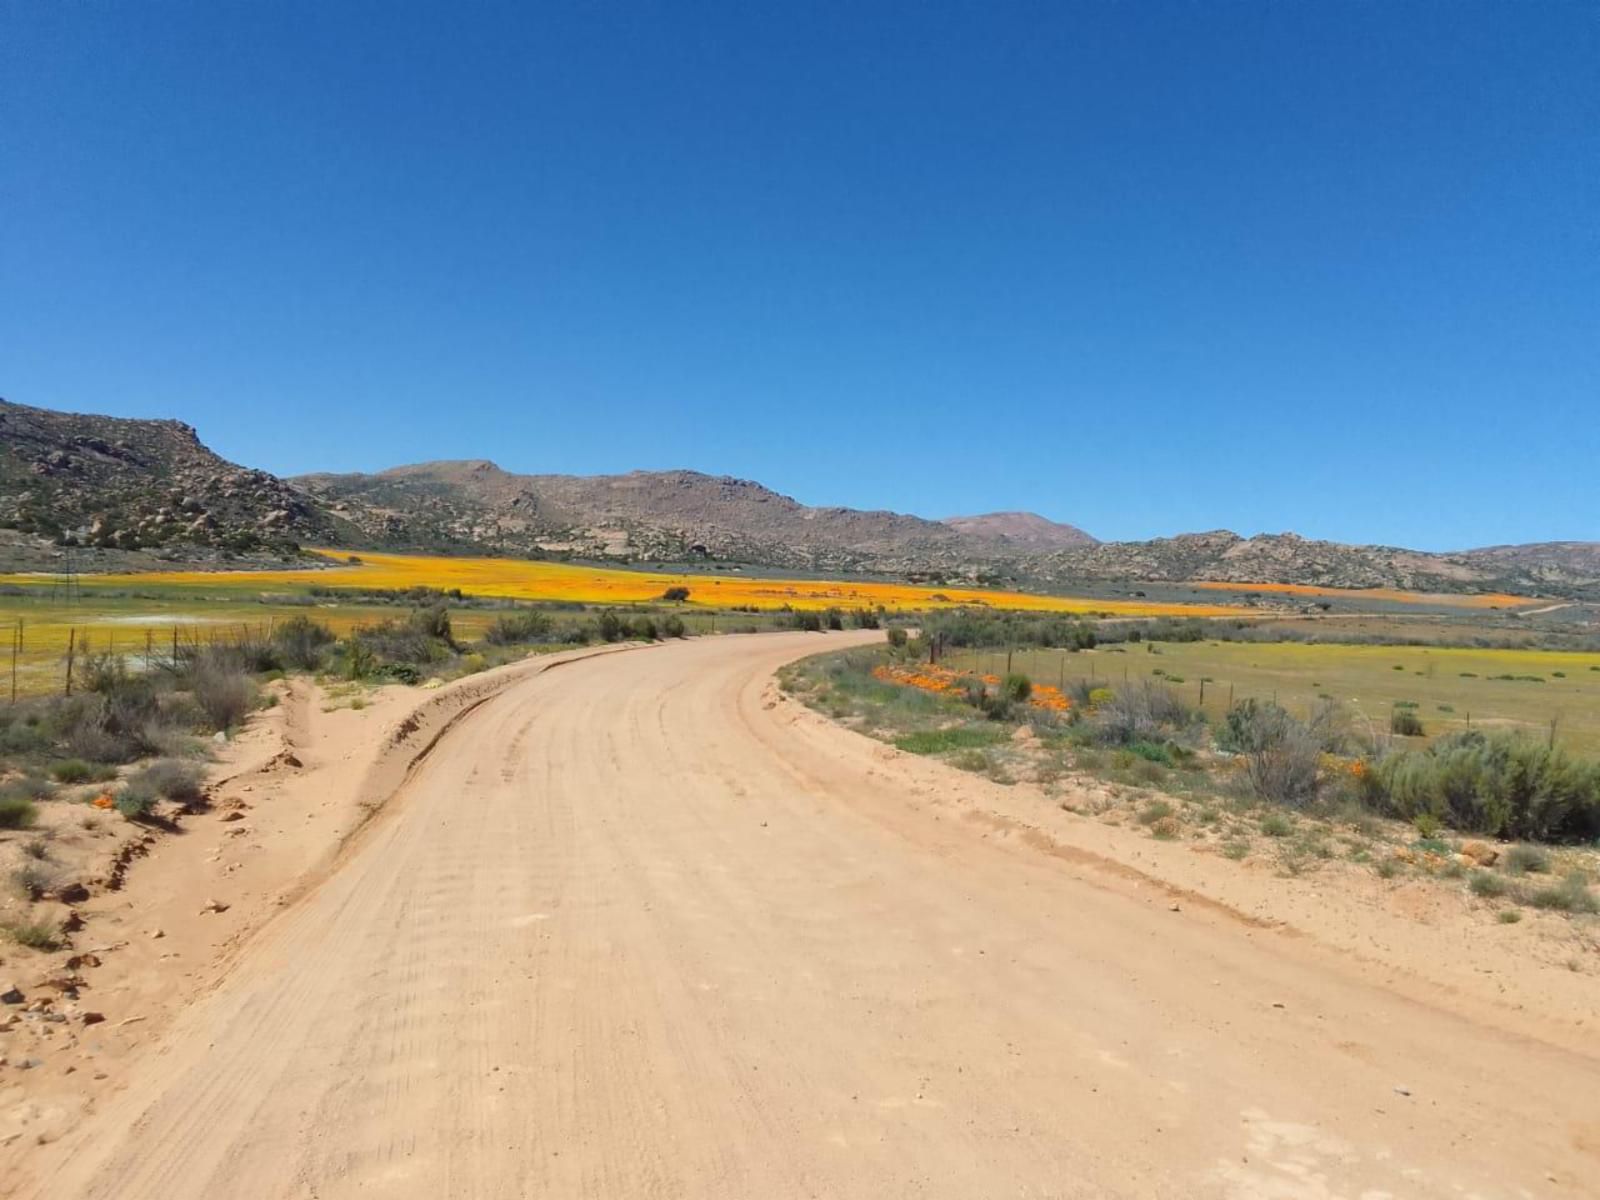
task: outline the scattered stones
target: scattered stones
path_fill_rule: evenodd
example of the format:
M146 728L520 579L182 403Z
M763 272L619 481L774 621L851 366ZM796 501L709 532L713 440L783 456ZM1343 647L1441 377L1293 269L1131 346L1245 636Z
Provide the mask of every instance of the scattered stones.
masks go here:
M165 934L163 929L158 927L150 930L147 936L152 940L164 938Z
M80 1020L83 1025L88 1026L102 1023L106 1019L102 1013L94 1011L85 1011L80 1016Z
M75 971L85 967L97 967L101 965L101 960L96 953L86 952L69 957L66 964L68 971Z
M55 896L61 903L72 904L81 903L89 899L90 893L87 887L81 882L70 882L55 889Z
M1393 1089L1394 1092L1399 1095L1405 1097L1409 1097L1413 1094L1410 1089L1404 1086L1396 1085Z
M244 819L245 813L238 809L224 813L220 819L224 822L235 822Z
M26 996L15 983L8 983L0 985L0 1003L11 1004L20 1004L24 1002Z
M230 904L214 899L209 899L200 911L202 915L209 913L222 913L228 911Z

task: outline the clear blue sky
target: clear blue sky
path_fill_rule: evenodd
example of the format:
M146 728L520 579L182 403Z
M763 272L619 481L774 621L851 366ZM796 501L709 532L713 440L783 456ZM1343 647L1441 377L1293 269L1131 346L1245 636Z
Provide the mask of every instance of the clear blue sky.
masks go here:
M1600 537L1600 10L1592 3L913 3L484 3L0 0L0 395L27 404L188 420L224 455L278 472L366 469L437 457L490 457L512 470L590 472L680 466L755 478L804 500L932 514L1026 507L1116 538L1222 526L1441 548L1505 541Z

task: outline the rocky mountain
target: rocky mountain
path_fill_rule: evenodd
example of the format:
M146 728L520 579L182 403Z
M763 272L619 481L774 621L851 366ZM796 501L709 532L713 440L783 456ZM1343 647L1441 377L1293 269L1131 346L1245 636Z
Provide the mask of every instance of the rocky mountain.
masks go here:
M1136 542L1106 543L1054 553L1032 563L1033 570L1047 578L1199 580L1226 582L1287 582L1339 587L1396 587L1421 590L1490 590L1504 578L1518 575L1475 565L1460 556L1440 555L1383 546L1362 546L1307 539L1291 533L1258 535L1248 538L1223 530Z
M1098 540L1075 526L1056 522L1035 513L1009 511L946 518L942 523L966 534L986 538L999 538L1023 550L1046 552L1074 547L1098 544Z
M708 561L830 573L867 572L910 579L1067 587L1085 582L1208 581L1600 596L1600 542L1556 542L1435 554L1390 547L1314 541L1289 533L1243 537L1226 530L1125 543L1099 543L1081 530L1029 513L1005 512L936 521L893 512L810 506L751 481L684 470L593 477L513 474L486 460L423 463L370 474L318 474L287 480L229 462L202 445L192 427L176 421L135 420L55 412L0 401L0 569L47 567L79 547L85 569L284 555L300 545L583 558L624 562Z
M174 420L139 420L57 412L0 401L0 527L45 538L62 545L125 551L151 550L169 546L218 550L234 553L291 548L300 541L339 541L351 532L330 517L320 504L275 476L228 462L203 445L192 427Z
M1458 556L1484 572L1515 574L1538 582L1547 590L1569 590L1576 587L1600 588L1600 542L1559 541L1555 542L1495 546L1464 552Z
M715 560L819 571L862 571L979 578L996 565L1016 561L1029 547L998 530L965 530L948 524L891 512L808 506L752 481L688 471L634 472L617 476L516 475L484 460L418 464L372 474L303 476L291 481L378 542L487 547L506 553L654 561Z

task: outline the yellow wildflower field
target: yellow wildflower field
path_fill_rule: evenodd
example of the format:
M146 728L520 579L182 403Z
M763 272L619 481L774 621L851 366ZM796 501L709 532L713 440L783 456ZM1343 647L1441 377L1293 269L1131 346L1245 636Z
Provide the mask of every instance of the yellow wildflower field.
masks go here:
M362 553L358 563L347 563L348 553L321 549L319 553L339 564L325 568L219 572L195 571L83 576L82 590L192 588L198 594L255 593L323 588L404 589L421 586L460 591L477 596L619 605L658 600L669 586L689 588L689 604L726 608L735 607L816 609L882 606L891 610L924 610L964 606L1065 613L1103 612L1119 616L1219 616L1239 614L1238 606L1061 596L971 588L919 586L889 582L781 579L726 575L640 571L575 564L494 558ZM43 585L48 576L0 575L0 584Z

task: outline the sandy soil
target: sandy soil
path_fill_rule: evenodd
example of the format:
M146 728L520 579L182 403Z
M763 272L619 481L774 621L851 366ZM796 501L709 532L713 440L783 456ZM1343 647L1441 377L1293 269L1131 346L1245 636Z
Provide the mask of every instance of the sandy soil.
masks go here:
M523 664L438 694L415 722L401 693L362 713L322 713L309 696L281 717L298 768L271 746L219 793L249 805L244 820L213 819L155 848L124 891L92 899L88 930L127 941L92 971L103 1025L63 1028L86 1067L73 1078L88 1115L39 1113L39 1135L17 1136L4 1148L0 1194L38 1197L827 1196L1498 1197L1591 1195L1600 1160L1596 979L1497 945L1479 918L1251 872L1067 813L1032 789L991 784L851 734L776 694L770 672L797 655L871 634L707 638L563 665Z

